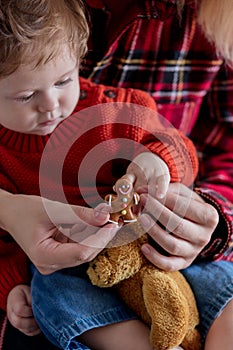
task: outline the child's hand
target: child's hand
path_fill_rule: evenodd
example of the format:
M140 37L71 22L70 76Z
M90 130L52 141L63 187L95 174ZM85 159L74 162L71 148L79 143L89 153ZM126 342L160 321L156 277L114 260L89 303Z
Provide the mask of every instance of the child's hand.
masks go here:
M146 188L149 194L158 198L163 198L166 194L170 181L170 176L169 169L165 162L158 156L150 152L144 152L135 157L127 169L127 174L131 176L132 174L132 181L135 181L134 185L135 191L139 192L144 192Z
M7 303L7 316L12 326L16 328L20 331L26 335L31 336L37 335L41 332L34 318L31 305L31 298L30 287L26 285L18 285L13 288L10 292L8 296Z

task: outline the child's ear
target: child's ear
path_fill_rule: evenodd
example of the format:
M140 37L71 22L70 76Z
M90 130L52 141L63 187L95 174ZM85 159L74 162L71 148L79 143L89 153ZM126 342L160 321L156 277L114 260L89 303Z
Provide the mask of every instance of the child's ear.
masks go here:
M114 184L113 189L113 191L116 192L116 186Z

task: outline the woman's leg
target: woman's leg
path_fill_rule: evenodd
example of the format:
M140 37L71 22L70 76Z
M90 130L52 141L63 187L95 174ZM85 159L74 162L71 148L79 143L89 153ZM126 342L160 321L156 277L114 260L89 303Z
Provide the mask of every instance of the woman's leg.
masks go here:
M149 331L148 327L138 320L132 320L130 321L122 322L104 327L93 329L81 335L79 338L80 341L86 344L93 350L119 350L123 349L132 350L152 350L149 340ZM173 349L174 350L182 350L181 346Z
M90 330L82 334L79 338L80 341L87 345L90 349L95 350L119 350L123 349L132 350L153 350L149 342L149 328L144 325L143 323L138 320L132 320L130 321L122 322Z
M226 306L223 310L222 312L216 319L213 323L207 335L204 349L207 350L217 350L221 349L228 350L232 350L233 348L233 300L231 300Z
M225 261L218 261L216 262L202 262L193 264L182 272L190 284L195 295L200 316L200 331L202 338L204 349L209 350L222 349L226 350L233 349L233 269L233 263Z

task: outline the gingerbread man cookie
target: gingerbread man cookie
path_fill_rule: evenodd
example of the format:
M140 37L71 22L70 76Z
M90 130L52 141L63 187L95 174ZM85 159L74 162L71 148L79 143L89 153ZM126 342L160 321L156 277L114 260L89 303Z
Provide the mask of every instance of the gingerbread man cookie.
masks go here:
M105 195L105 200L111 207L110 217L109 221L118 224L120 220L121 222L126 223L137 221L137 215L132 211L133 206L138 205L140 198L138 194L134 191L132 182L126 178L120 178L113 187L113 189L116 193L116 195L112 194Z

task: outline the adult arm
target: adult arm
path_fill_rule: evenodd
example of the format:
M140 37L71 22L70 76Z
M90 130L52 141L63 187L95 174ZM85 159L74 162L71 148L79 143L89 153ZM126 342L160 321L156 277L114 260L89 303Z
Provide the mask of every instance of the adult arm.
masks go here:
M146 244L142 249L144 253L151 262L162 269L173 271L182 269L190 265L204 249L212 241L212 237L220 221L219 214L214 205L209 201L204 199L195 191L190 187L196 176L198 167L197 164L196 152L191 141L180 132L172 128L163 128L159 124L154 122L154 133L151 135L159 135L158 139L154 140L145 134L141 141L150 150L161 157L168 166L170 173L171 181L174 182L170 186L163 202L154 196L152 191L142 194L143 214L140 218L142 224L157 246ZM149 130L148 122L153 133L152 123L149 118L146 118L144 113L143 126Z
M105 227L99 227L107 222L109 215L109 209L107 205L102 204L94 209L86 208L78 206L71 206L62 203L50 201L37 196L15 195L0 189L0 201L1 205L0 223L0 227L11 235L15 241L11 240L9 236L2 234L0 238L1 277L0 282L1 308L5 310L7 296L12 288L18 284L27 283L28 274L27 271L27 255L42 274L49 274L59 269L78 265L89 261L98 254L113 237L117 230L116 225L105 225ZM61 234L57 228L63 225L66 226L65 233L68 237L67 238L71 237L74 242L61 242L56 237ZM81 234L81 242L76 242L79 238ZM75 226L75 232L73 232L73 226Z
M165 203L167 216L165 222L177 220L175 216L177 214L180 222L175 234L169 235L164 230L155 226L150 228L150 234L155 241L161 244L170 256L163 256L151 247L147 246L147 257L154 263L164 269L183 269L196 259L218 259L233 260L233 174L232 170L233 162L233 116L233 102L231 97L233 92L233 73L230 68L222 67L212 85L211 89L205 99L195 128L192 133L191 137L198 151L200 163L199 175L194 188L195 195L191 189L176 185L176 207L172 205L174 193L168 191ZM154 208L147 207L148 213L158 221L157 204L153 200L149 202ZM187 210L184 214L175 213L175 208L180 207L184 207L184 199L188 206ZM167 243L158 238L156 231L164 234L162 239L167 239ZM181 236L176 233L182 231Z
M4 203L4 208L1 212L0 224L3 229L11 234L11 235L37 267L41 273L49 273L62 268L74 266L92 259L113 237L116 232L115 225L108 225L103 228L99 227L107 222L109 217L109 209L107 205L102 204L94 209L77 206L73 206L45 199L37 196L19 195L13 195L4 191L0 191L0 201ZM82 243L62 243L55 240L58 233L58 227L64 225L76 225L76 233L79 229L80 235L87 237L91 234L93 235L93 240L90 239L90 244L83 240ZM98 247L97 243L98 241L102 242ZM67 229L65 234L70 235Z
M233 70L223 64L215 79L209 92L205 99L201 110L199 119L191 136L194 141L200 155L200 163L199 176L195 190L206 202L214 206L217 210L219 214L219 222L213 234L209 243L201 253L200 258L208 258L233 260L233 213L232 209L233 205L233 145L233 101L232 97L233 93Z

